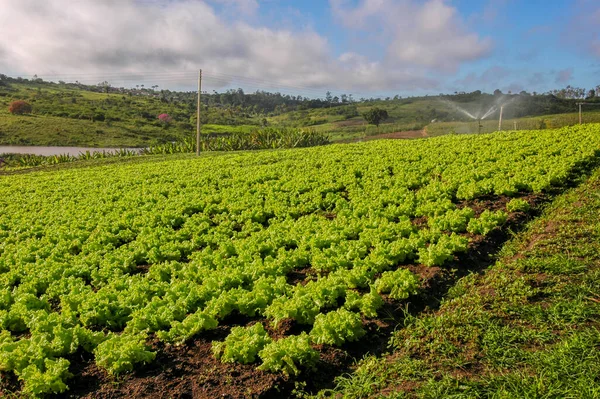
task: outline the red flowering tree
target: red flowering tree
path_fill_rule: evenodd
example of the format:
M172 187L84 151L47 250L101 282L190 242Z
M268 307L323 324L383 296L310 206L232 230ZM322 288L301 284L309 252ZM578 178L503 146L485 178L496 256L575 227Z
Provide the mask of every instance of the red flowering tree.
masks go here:
M24 101L20 100L11 103L9 107L9 112L16 115L29 114L32 112L32 106L28 103Z
M172 119L168 114L164 113L159 115L158 116L159 121L165 124L169 124L172 120Z

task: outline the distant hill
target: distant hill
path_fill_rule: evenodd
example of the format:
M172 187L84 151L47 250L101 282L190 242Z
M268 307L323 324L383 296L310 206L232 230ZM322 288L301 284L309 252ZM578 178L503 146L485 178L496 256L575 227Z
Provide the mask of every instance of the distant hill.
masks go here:
M204 134L222 134L247 131L267 126L304 127L330 132L334 141L378 133L427 129L436 135L453 132L472 131L478 123L466 114L481 116L491 109L488 120L497 119L499 105L508 103L504 110L505 119L572 113L577 111L577 98L559 98L570 94L564 90L542 95L520 94L488 94L480 92L421 97L353 100L351 96L332 97L328 94L323 100L265 92L246 93L239 89L219 93L203 94L201 118ZM176 141L195 134L197 98L196 92L178 92L167 90L157 90L156 87L128 89L112 87L107 81L94 86L77 83L49 82L38 79L29 80L0 75L0 145L73 145L103 147L121 146L134 147ZM380 107L388 112L389 118L378 128L368 126L361 115L373 107ZM24 100L32 105L34 111L29 115L11 115L8 110L10 103L17 100ZM158 119L159 114L168 114L170 122L166 123ZM486 130L493 129L494 123L485 122ZM573 117L562 119L571 122Z

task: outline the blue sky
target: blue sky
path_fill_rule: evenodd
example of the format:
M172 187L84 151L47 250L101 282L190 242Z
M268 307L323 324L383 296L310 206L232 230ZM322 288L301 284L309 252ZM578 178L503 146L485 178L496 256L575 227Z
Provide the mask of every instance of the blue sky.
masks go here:
M114 85L157 84L162 88L193 89L195 70L204 69L206 90L220 90L239 86L247 90L277 90L314 97L326 91L352 93L356 96L417 95L479 90L528 91L542 92L571 85L590 89L600 84L600 1L594 0L208 0L44 0L1 1L0 34L6 39L0 45L0 73L22 76L36 75L50 79L77 80L90 83L107 80ZM32 34L19 35L24 29Z

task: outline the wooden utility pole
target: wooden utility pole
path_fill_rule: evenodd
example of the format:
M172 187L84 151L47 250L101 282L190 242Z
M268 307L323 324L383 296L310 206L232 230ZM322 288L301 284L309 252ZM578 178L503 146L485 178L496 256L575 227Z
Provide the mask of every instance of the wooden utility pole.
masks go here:
M201 102L201 89L202 75L202 71L200 68L198 78L198 96L197 103L198 101L197 108L197 121L196 144L196 155L199 156L200 154L200 146L201 124L200 120Z
M500 109L499 124L498 130L501 131L502 129L503 110L503 104Z
M596 102L581 102L576 104L579 106L579 123L580 125L583 123L582 112L582 106L585 105L596 106L600 106L600 103Z

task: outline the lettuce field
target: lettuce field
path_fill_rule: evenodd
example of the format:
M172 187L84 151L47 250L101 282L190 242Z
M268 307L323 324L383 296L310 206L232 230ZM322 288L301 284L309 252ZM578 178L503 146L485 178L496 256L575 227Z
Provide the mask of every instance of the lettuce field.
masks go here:
M472 243L502 227L513 214L529 211L531 195L563 187L595 161L600 152L600 124L552 130L452 136L412 141L381 141L290 150L233 153L195 158L191 157L30 172L0 177L0 373L22 392L35 396L66 392L78 371L75 362L83 358L110 379L152 365L164 349L187 346L217 330L224 333L211 343L211 356L220 363L248 364L263 375L280 375L291 379L318 369L325 350L369 340L368 322L380 318L385 303L401 306L427 288L418 270L460 266L460 256L470 250Z

